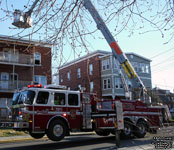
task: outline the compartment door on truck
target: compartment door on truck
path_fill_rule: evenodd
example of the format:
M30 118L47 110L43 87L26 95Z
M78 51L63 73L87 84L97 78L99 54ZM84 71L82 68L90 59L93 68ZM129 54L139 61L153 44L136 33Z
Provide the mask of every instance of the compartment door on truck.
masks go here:
M68 103L67 108L68 116L68 120L70 124L70 128L73 129L78 129L82 127L81 115L80 110L80 93L75 93L67 92L67 99Z

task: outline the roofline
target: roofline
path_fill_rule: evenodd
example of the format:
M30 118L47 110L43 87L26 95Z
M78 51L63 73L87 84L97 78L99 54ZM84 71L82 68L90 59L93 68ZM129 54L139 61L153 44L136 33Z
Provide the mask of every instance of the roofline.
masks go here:
M140 55L133 52L128 52L124 54L129 55L134 55L142 58L150 62L152 62L152 60Z
M151 62L153 61L145 57L140 55L133 52L128 52L124 54L127 55L132 55L130 54L137 56L146 60L150 62ZM111 51L108 55L102 56L99 58L101 59L105 57L112 56L113 56L112 52Z
M47 41L43 42L45 41L35 40L30 40L25 38L19 37L8 36L4 35L0 35L0 41L4 41L16 43L17 44L18 43L31 44L37 46L41 46L50 47L54 45L51 43L45 42Z
M92 52L81 57L67 63L57 68L60 70L68 67L72 65L72 64L76 64L80 62L95 56L98 55L108 55L110 52L102 50L97 50L93 52Z

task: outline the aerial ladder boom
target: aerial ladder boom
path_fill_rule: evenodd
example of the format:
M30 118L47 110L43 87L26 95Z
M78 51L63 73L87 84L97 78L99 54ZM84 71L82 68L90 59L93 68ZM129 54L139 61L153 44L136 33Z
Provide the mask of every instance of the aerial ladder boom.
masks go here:
M113 55L116 57L123 68L125 72L129 78L132 84L133 88L141 89L143 93L143 95L147 95L144 93L147 93L147 90L140 78L137 74L126 56L122 51L120 47L119 47L117 43L102 19L93 5L90 0L84 0L84 5L85 7L89 12L93 18L97 25L97 27L102 33L106 40L110 46L112 50ZM143 97L144 99L144 96Z

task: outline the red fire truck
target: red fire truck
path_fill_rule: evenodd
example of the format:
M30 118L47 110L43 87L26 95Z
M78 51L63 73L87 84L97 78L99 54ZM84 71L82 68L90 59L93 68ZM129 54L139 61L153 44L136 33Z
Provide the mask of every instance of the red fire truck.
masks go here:
M95 95L78 91L73 91L60 89L32 87L21 91L14 94L12 110L12 121L8 122L0 123L0 127L10 126L18 130L25 130L29 131L30 135L35 138L42 138L46 133L49 139L56 141L61 140L64 136L69 134L69 132L77 131L95 131L99 135L105 136L111 133L118 133L113 130L121 130L121 136L129 137L133 134L140 138L144 137L147 131L151 132L155 131L171 118L168 108L165 106L149 106L144 102L150 102L150 98L147 94L146 88L129 61L120 48L112 35L90 0L83 0L84 5L91 15L96 23L98 28L102 33L112 50L113 55L117 58L132 84L131 92L135 94L128 100L116 100L100 101L96 100ZM32 25L26 20L30 20L30 16L35 6L39 0L35 0L35 1L30 10L24 15L19 11L15 11L15 16L23 16L23 22L19 19L15 19L13 25L22 28L30 27ZM135 100L140 99L142 100Z
M105 136L109 135L111 133L115 134L115 127L120 130L121 130L121 135L128 138L133 134L137 137L141 138L144 137L147 131L151 132L161 127L164 122L168 121L169 117L169 113L167 107L148 106L141 101L119 100L115 100L101 101L97 99L95 94L86 93L79 91L74 91L68 90L59 86L55 87L50 85L44 88L41 87L41 85L31 85L15 93L13 97L13 104L11 108L11 114L9 120L4 122L0 122L0 128L12 128L16 130L24 131L28 131L31 136L35 138L42 138L46 134L48 138L54 141L58 141L62 139L71 132L76 131L81 131L86 132L91 131L95 131L98 135ZM115 126L115 117L117 121L117 125ZM114 107L117 107L116 112Z

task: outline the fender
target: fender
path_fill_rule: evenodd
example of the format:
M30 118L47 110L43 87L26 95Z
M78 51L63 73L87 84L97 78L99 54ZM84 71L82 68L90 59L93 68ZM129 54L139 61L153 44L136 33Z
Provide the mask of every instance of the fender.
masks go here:
M146 122L148 125L148 121L146 117L139 117L138 119L137 117L136 124L140 121L141 121L141 120Z
M60 115L56 115L51 118L50 119L47 124L46 129L48 129L49 125L52 120L56 118L60 118L66 122L68 126L68 129L70 127L69 123L67 119L67 118L64 117Z

